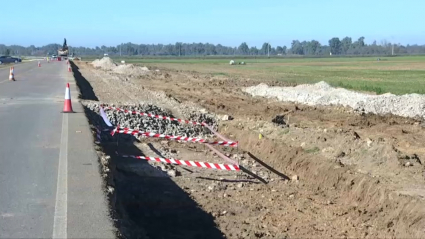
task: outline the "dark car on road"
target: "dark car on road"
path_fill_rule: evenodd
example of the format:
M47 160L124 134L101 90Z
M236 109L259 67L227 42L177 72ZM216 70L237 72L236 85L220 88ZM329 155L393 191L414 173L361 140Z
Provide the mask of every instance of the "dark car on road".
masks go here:
M6 63L18 63L23 61L19 58L15 58L10 56L0 56L0 65Z

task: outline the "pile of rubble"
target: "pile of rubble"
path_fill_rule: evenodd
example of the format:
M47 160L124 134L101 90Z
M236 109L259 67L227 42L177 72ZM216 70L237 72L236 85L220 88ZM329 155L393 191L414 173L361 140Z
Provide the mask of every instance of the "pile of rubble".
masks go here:
M119 74L123 74L135 77L139 77L147 74L148 72L149 74L149 69L146 67L141 67L135 66L132 64L122 64L124 65L119 65L113 69L114 72Z
M208 128L199 125L187 124L171 121L143 116L142 115L125 113L115 110L107 110L109 106L114 107L118 107L122 109L147 113L164 116L173 117L170 111L164 109L151 104L142 104L131 106L119 106L104 104L102 105L108 118L113 125L120 125L120 126L138 130L142 130L148 132L179 136L192 137L197 137L206 138L211 136L212 134ZM193 112L190 116L189 120L200 122L204 122L216 129L218 128L218 124L214 116L206 113ZM103 121L98 115L100 107L100 103L87 103L86 106L92 112L87 112L98 126L104 127L106 126Z
M97 59L95 60L91 63L94 67L102 69L102 70L111 71L118 74L123 75L138 77L145 75L149 73L149 69L146 67L142 67L136 66L132 64L125 64L119 65L114 62L111 58L107 57L103 57L102 59Z
M379 115L391 114L404 117L425 119L425 96L417 94L395 95L388 93L380 95L371 95L348 90L341 88L335 88L322 81L315 84L305 84L294 87L270 87L263 83L256 86L248 87L242 90L254 96L260 96L268 98L276 98L281 101L295 102L313 106L318 105L330 106L333 105L340 105L350 107L356 111L367 113L371 113Z
M91 63L94 67L103 69L104 70L112 70L116 68L117 66L118 65L114 63L113 60L108 57L104 57L101 59L97 59L95 60Z

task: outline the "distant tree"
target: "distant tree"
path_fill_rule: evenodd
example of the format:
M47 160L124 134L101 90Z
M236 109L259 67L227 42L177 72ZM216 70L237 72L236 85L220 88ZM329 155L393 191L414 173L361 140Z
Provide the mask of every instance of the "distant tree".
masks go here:
M205 48L204 54L209 55L216 55L217 53L216 48L214 44L212 44L208 43L204 45L204 50Z
M163 54L168 55L176 55L175 48L175 46L170 44L165 46L164 45Z
M238 50L241 54L245 55L249 54L249 48L247 44L245 43L247 42L243 42L238 48Z
M313 47L312 49L314 49L314 54L316 55L320 53L320 49L321 45L319 41L315 40L312 40L311 43Z
M329 45L331 49L331 53L336 55L341 53L341 42L338 37L335 37L329 40Z
M317 40L307 41L294 40L288 48L285 46L273 48L266 43L263 44L261 48L254 47L248 48L242 45L238 47L224 46L220 44L215 45L208 43L177 43L169 45L159 44L144 44L124 43L114 46L79 47L75 46L72 47L72 52L80 56L99 56L106 52L112 55L143 55L147 56L162 55L187 55L185 56L195 55L199 56L204 55L231 55L235 54L266 55L269 51L270 55L290 53L301 55L327 55L331 52L335 54L370 55L372 54L376 55L391 54L392 46L389 42L382 42L382 46L375 43L369 45L365 44L365 37L360 37L357 41L351 43L351 37L345 37L341 40L334 38L329 41L329 45L321 45ZM48 53L55 53L64 45L56 44L50 44L37 47L33 45L26 47L15 45L7 46L0 43L0 54L18 54L26 56L44 56ZM412 44L403 46L398 44L394 46L394 54L425 54L425 45Z
M180 42L176 42L175 44L176 54L179 56L183 55L182 54L182 45L184 45Z
M281 46L277 46L276 48L277 54L283 54L283 48Z
M269 43L263 43L261 50L261 52L263 55L267 55L270 50L270 46L271 47Z
M315 55L319 52L321 44L316 40L313 40L309 42L304 42L300 45L303 45L304 53L306 55Z
M227 55L227 48L223 46L220 44L219 44L215 47L216 49L216 51L218 55Z
M303 41L300 43L303 50L303 55L304 55L308 54L307 43L307 41Z
M130 45L132 44L128 44L127 47L127 55L133 55L134 54L134 50L133 46Z
M384 47L387 47L389 44L387 40L386 39L382 39L384 40L381 40L381 44L380 45Z
M358 54L356 55L365 54L380 54L376 52L381 52L381 48L378 48L380 49L374 47L370 48L366 48L365 49L366 45L364 42L365 37L360 37L358 40L353 43L351 48L349 50L349 54ZM373 48L373 52L372 50ZM375 43L376 45L376 42Z
M358 43L360 47L364 47L365 45L364 41L365 37L361 36L363 37L361 37L358 39Z
M349 36L346 37L341 40L342 51L344 54L348 54L347 53L349 49L352 45L352 41L351 37L347 37Z
M6 49L5 54L7 56L11 55L10 54L10 49Z
M326 45L322 45L318 50L318 54L320 55L324 55L328 56L329 55L331 50L330 51L330 47Z
M304 55L304 50L302 44L297 40L293 40L291 44L291 53L293 54Z
M250 55L258 55L259 51L256 47L251 47L249 51Z

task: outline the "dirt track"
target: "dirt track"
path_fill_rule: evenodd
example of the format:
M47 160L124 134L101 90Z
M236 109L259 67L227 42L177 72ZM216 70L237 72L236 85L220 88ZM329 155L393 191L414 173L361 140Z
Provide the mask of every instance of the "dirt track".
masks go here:
M135 161L113 157L116 145L103 145L104 152L111 156L110 166L116 168L111 182L115 189L111 202L116 209L117 226L124 237L175 238L285 238L313 237L324 238L361 237L374 238L378 237L417 238L425 236L425 190L424 183L425 135L421 122L399 117L355 114L345 108L312 107L264 100L250 97L241 91L241 87L259 84L256 80L247 80L168 70L154 71L139 78L126 77L95 69L85 62L77 62L78 70L74 67L74 72L79 79L84 98L109 103L127 104L148 101L170 109L178 117L185 115L176 102L192 102L214 113L231 115L235 120L220 122L220 132L230 138L239 140L240 149L227 152L230 156L239 159L241 164L269 182L266 186L254 178L234 173L177 168L181 176L169 178L156 175L143 177L124 169ZM190 160L220 162L218 158L203 146L173 143L164 145L156 139L125 146L120 149L135 153L149 152L149 142L158 152L176 149L176 158ZM277 125L271 122L278 115L284 115L285 125ZM277 175L263 167L258 160L262 161L284 175ZM169 97L163 98L151 93L163 91ZM291 180L296 175L300 180ZM259 133L265 136L259 140Z

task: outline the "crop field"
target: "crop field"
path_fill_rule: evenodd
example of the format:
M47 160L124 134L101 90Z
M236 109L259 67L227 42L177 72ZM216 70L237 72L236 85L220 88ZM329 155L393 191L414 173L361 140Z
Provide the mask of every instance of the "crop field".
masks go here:
M145 65L150 68L153 67L169 69L173 69L181 71L192 71L214 75L220 75L247 79L251 78L264 80L265 84L268 81L282 81L299 84L308 83L315 83L321 81L325 81L333 86L341 87L361 91L373 92L380 94L389 92L397 95L409 93L414 93L425 94L425 56L410 56L406 57L383 57L379 58L375 57L331 58L295 58L251 59L234 58L236 63L244 61L247 65L229 65L229 59L203 58L168 58L164 59L160 58L114 58L117 62L124 60L128 63Z

